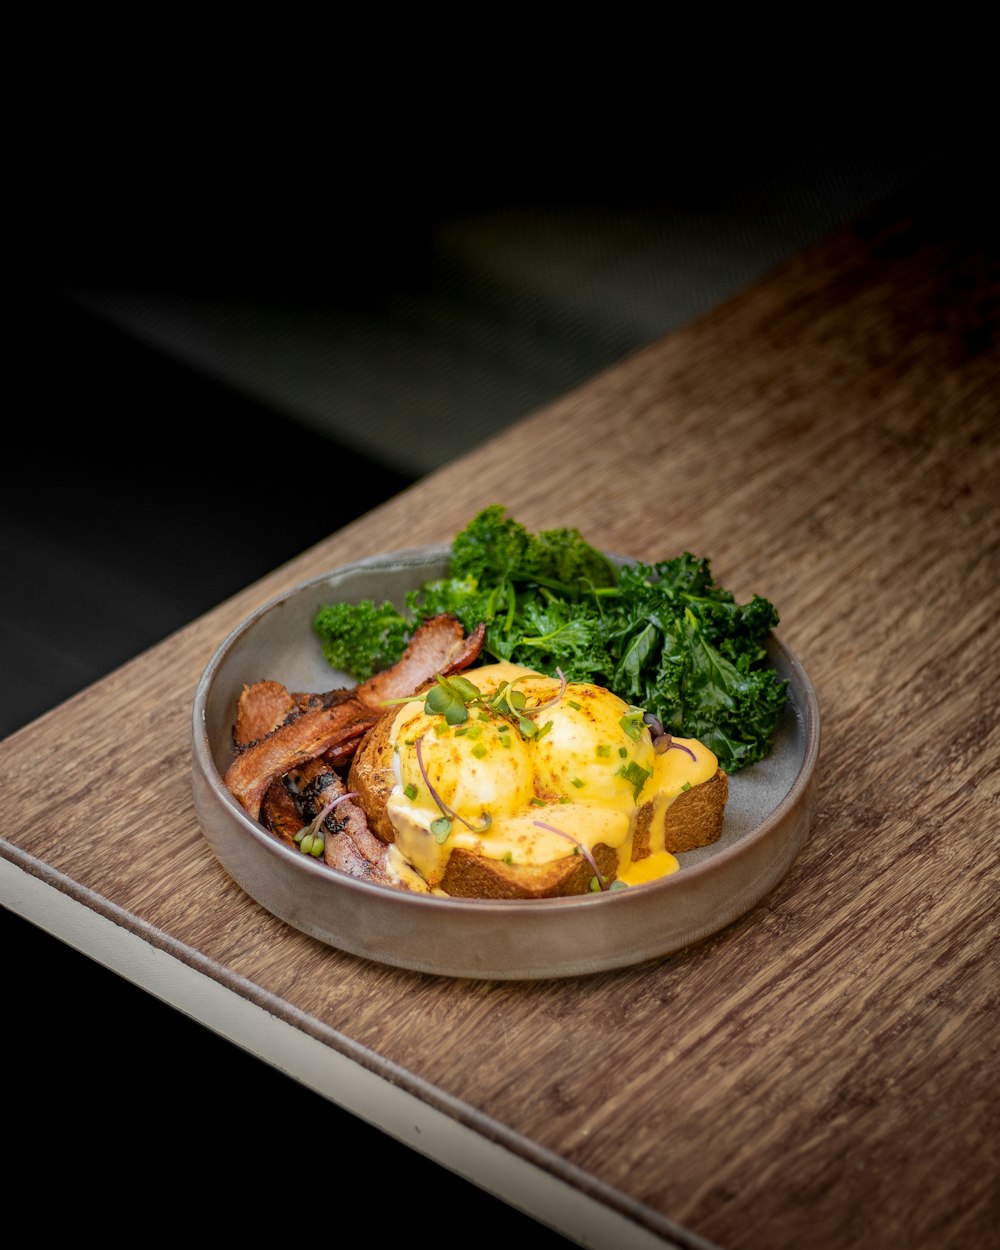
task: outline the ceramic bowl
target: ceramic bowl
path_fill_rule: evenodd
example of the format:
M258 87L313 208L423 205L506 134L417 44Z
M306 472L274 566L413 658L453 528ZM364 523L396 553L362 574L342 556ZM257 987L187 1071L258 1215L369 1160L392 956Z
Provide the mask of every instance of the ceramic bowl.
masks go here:
M533 980L592 974L660 958L716 933L750 911L786 874L810 832L815 812L815 773L820 733L818 701L799 659L774 635L767 646L780 676L789 680L789 699L769 757L732 775L723 833L716 844L680 855L680 871L648 885L578 897L537 900L472 900L416 894L351 878L285 845L247 815L221 781L232 756L232 728L242 685L268 677L298 691L324 691L353 683L347 675L333 671L321 653L311 622L319 606L337 601L390 600L402 609L405 591L446 572L449 548L433 545L369 557L314 578L262 605L221 642L198 683L193 702L193 796L203 835L220 864L247 895L283 921L322 942L365 959L428 974L496 980Z

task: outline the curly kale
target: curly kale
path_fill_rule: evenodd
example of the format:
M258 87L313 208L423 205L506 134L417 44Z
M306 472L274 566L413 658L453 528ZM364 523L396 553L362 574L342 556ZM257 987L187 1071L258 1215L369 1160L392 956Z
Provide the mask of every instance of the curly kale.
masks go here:
M447 577L426 582L406 595L406 612L370 602L325 607L316 615L315 626L329 662L361 679L397 660L417 624L444 611L456 616L467 632L486 622L482 661L507 660L553 675L559 667L569 681L590 681L610 688L631 704L654 713L674 735L699 738L714 751L723 767L732 773L768 755L787 699L787 682L780 680L767 654L766 640L780 618L771 602L756 595L744 605L714 582L708 560L688 554L653 564L635 562L620 569L572 528L530 532L496 504L481 511L454 539Z
M780 680L768 657L765 642L780 618L773 604L758 595L743 605L736 602L732 593L714 583L708 560L686 553L678 558L653 564L636 563L623 568L618 584L619 598L609 607L615 618L611 645L618 660L607 684L630 701L657 715L668 731L680 736L698 738L712 749L730 772L767 756L787 698L787 682Z
M356 604L340 603L322 606L314 616L313 627L320 640L322 653L331 666L363 681L393 664L399 659L411 634L412 624L399 613L389 600L379 605L369 599Z
M531 533L520 523L509 517L501 505L490 505L476 516L454 539L449 570L451 577L469 577L492 584L530 582L569 594L576 594L582 585L613 586L616 580L616 569L604 554L585 541L577 529L561 528Z

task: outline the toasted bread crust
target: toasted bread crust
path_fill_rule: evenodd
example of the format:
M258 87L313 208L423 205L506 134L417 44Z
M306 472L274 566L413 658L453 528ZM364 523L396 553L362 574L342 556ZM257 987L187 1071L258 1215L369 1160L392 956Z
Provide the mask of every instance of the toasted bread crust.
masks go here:
M391 708L380 717L361 743L352 760L347 778L347 788L358 795L358 804L365 812L371 830L385 843L394 843L395 831L388 817L386 807L390 794L396 783L396 776L393 764L393 749L390 734L398 708Z
M452 853L439 887L448 895L458 897L506 899L538 899L589 893L595 875L593 866L585 856L575 853L552 863L536 865L513 865L460 848ZM593 856L606 884L612 882L617 875L618 857L616 850L602 844L594 847Z
M728 776L720 766L710 779L681 793L666 810L664 821L664 844L662 849L672 853L688 851L715 842L721 834L728 796ZM634 862L650 856L655 833L651 826L654 813L653 804L647 803L639 810L633 841L632 858Z
M728 796L728 776L720 767L714 776L707 781L679 795L667 810L664 823L665 843L664 849L674 853L689 851L717 841L721 833Z

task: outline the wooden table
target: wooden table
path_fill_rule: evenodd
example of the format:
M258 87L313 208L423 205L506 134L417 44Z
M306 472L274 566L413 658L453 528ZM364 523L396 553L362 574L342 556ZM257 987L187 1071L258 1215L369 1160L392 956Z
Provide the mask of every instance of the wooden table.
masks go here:
M997 1069L997 844L1000 683L1000 284L997 207L966 168L962 187L940 172L681 331L668 336L379 507L0 744L6 835L0 880L3 904L412 1146L585 1245L879 1250L996 1245L1000 1084ZM224 635L267 597L329 567L381 550L447 540L486 502L503 502L528 528L574 525L601 547L652 560L689 550L709 557L718 580L742 598L760 592L780 608L780 634L809 672L823 709L819 808L810 840L783 882L748 915L710 939L651 965L579 979L483 984L409 973L341 954L285 926L240 892L210 854L194 819L190 791L190 707L199 674Z

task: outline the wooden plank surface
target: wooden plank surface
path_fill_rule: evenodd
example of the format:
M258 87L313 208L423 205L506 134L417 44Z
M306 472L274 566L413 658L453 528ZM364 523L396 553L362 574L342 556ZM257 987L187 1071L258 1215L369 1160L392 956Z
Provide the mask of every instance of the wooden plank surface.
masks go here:
M1000 559L1000 258L995 201L930 179L929 186L817 246L705 318L645 350L380 507L0 744L7 855L53 869L203 961L221 981L246 986L275 1012L303 1013L315 1035L419 1091L502 1127L557 1168L563 1161L665 1219L729 1250L780 1250L784 1247L962 1247L995 1243L998 1116L996 988ZM525 984L452 981L395 970L342 955L283 925L242 894L210 855L195 821L189 789L191 700L202 669L227 632L264 599L312 574L375 551L448 540L482 505L502 502L531 529L572 524L602 548L655 560L688 550L709 557L718 580L743 598L759 592L778 605L781 633L815 683L823 716L819 810L813 836L785 879L753 912L710 940L652 965L574 980ZM304 506L323 507L313 484Z

